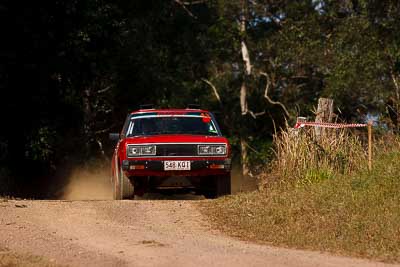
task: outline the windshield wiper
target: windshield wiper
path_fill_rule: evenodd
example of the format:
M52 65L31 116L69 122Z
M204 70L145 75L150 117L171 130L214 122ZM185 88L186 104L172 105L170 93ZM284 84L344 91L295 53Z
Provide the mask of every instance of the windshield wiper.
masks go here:
M206 135L206 136L211 135L219 135L216 133L211 132L197 131L191 131L186 133L191 134L193 134Z
M185 131L163 131L163 134L187 134L187 132Z
M151 132L143 133L143 135L159 135L164 133L160 131L155 131Z

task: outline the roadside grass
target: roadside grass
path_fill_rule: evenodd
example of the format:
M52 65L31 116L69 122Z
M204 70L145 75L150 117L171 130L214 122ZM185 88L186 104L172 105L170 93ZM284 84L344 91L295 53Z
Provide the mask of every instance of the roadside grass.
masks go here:
M334 130L325 128L324 135L319 138L316 137L314 129L302 129L298 131L282 131L278 134L274 136L275 157L271 167L273 171L277 173L281 181L289 182L294 181L301 183L310 183L329 178L337 174L350 174L363 168L366 164L366 148L360 137L345 129Z
M267 183L264 189L260 191L235 195L203 203L201 209L203 213L207 215L215 226L230 235L243 239L264 242L272 245L329 252L337 254L367 258L389 262L400 262L400 150L397 142L387 144L375 157L374 168L371 173L363 168L350 171L343 171L328 164L323 168L307 165L304 173L298 173L298 177L287 179L280 178L272 182Z
M34 267L38 266L45 267L55 267L59 265L54 264L43 258L38 256L34 256L27 254L21 254L13 252L7 249L3 248L0 247L0 266L3 267Z

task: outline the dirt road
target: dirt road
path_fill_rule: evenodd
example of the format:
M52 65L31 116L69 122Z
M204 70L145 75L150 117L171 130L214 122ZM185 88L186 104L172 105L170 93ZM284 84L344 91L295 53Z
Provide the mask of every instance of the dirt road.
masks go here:
M0 202L0 247L5 247L17 252L26 252L36 255L41 255L57 264L73 266L227 266L385 266L382 264L363 260L340 257L317 253L269 247L236 240L211 229L198 210L196 202L201 200L145 200L123 201L18 201L10 200L6 202Z

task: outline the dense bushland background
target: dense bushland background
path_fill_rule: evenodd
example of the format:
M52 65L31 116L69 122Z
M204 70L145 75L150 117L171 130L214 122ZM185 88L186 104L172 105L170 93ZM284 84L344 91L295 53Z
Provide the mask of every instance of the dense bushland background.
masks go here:
M340 109L335 111L341 119L348 121L363 121L367 117L377 119L385 131L398 132L399 123L398 108L400 100L400 3L392 0L346 0L342 1L320 0L270 0L266 1L228 0L192 1L170 0L130 1L123 0L23 1L6 1L0 3L0 26L2 34L0 45L0 194L31 197L54 197L60 185L75 167L100 161L107 163L112 145L106 140L108 132L119 130L126 114L140 104L150 102L162 107L184 107L189 102L197 102L207 109L216 111L225 134L232 140L237 161L247 152L248 156L242 158L243 167L253 172L268 164L271 158L270 147L274 130L294 122L296 115L311 116L318 98L322 96L333 98Z

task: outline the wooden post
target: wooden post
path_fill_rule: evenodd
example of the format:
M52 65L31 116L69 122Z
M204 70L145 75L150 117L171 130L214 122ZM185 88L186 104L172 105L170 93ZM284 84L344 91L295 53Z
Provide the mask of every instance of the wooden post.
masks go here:
M333 99L325 98L319 98L318 102L318 106L316 115L315 122L332 122L333 116ZM315 127L315 132L317 140L319 140L323 134L324 130L320 127Z
M372 171L372 121L369 121L368 124L368 170L371 171Z

